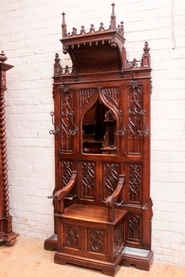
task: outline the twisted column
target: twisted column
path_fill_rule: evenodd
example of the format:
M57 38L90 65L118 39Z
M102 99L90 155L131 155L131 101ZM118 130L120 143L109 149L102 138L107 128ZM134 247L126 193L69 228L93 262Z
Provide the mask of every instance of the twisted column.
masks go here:
M1 153L2 169L2 184L3 190L4 208L4 217L8 217L9 215L9 208L10 210L9 203L9 198L8 179L8 173L7 156L6 131L5 111L5 106L4 93L1 92L0 97L0 149Z

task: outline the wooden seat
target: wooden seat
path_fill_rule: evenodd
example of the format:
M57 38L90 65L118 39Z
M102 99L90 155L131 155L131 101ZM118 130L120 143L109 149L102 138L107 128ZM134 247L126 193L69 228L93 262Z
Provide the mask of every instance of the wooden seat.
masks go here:
M126 211L119 209L115 209L115 203L118 199L124 182L124 176L120 176L116 190L111 195L107 197L102 206L95 204L91 205L81 204L73 204L66 208L64 206L65 197L75 185L77 180L77 172L73 172L69 183L62 189L56 192L52 197L58 201L57 211L55 214L58 228L57 232L58 236L57 249L54 259L56 263L62 264L69 263L101 270L105 274L112 276L114 275L116 267L120 262L122 258L122 252L124 245L124 220L126 213Z

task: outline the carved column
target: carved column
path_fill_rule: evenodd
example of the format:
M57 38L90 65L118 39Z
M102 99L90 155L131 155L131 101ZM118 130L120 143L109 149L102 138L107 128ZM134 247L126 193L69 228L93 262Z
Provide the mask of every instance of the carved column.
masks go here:
M12 217L9 212L10 207L9 206L9 197L8 176L7 156L6 137L6 132L5 109L5 104L4 93L7 88L6 87L6 71L10 70L13 66L5 63L7 59L3 52L3 50L1 54L0 52L0 246L4 243L9 246L11 246L15 244L17 236L12 230Z

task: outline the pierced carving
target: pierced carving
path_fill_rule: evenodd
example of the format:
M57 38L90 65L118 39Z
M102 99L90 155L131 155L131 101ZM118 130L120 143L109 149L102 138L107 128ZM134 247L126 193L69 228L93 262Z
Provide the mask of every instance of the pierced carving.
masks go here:
M65 227L65 241L64 245L67 246L75 248L79 248L79 227L75 226L67 225Z
M94 229L90 229L89 232L89 244L88 248L90 248L87 250L91 251L96 252L105 252L105 231L103 230Z
M140 242L141 240L141 216L139 215L129 214L128 217L128 239L134 241Z
M72 174L72 167L73 163L69 161L63 161L62 166L62 181L64 186L66 186L70 179Z
M119 177L119 165L115 163L106 163L104 166L104 185L105 183L104 199L110 195L114 192L117 186L118 181Z
M118 88L97 88L102 94L105 100L110 104L117 109L118 109L118 100L120 92L120 89Z
M94 170L95 164L92 162L83 162L82 167L82 189L81 191L82 197L93 198L94 198L94 194L95 180L95 174Z
M139 60L138 60L134 58L133 61L130 61L126 60L126 67L131 69L131 73L132 75L132 70L133 68L137 68L141 67L141 62L143 61Z
M60 60L59 55L57 52L55 55L54 71L54 77L60 77L61 79L62 75L67 74L73 74L74 78L75 76L73 66L69 67L67 64L63 69L60 63Z
M67 86L65 85L64 85L60 87L61 91L61 130L62 138L65 138L65 147L63 143L63 147L62 150L71 150L71 137L75 135L77 133L78 129L76 125L74 123L74 112L72 109L72 95Z
M80 90L80 106L83 107L90 103L91 101L91 97L95 94L96 90L97 89L93 88L91 89L84 89Z
M116 135L124 135L124 134L126 130L122 122L122 110L119 110L118 104L118 100L120 93L120 89L118 88L102 88L104 89L98 88L98 90L102 92L102 97L103 95L104 100L110 104L117 113L119 118L119 122L120 128L115 134Z
M117 28L116 23L116 18L115 14L114 9L115 4L113 2L112 6L112 10L110 26L109 25L108 29L105 28L103 23L101 21L100 26L96 32L94 25L95 24L91 24L90 27L89 31L86 32L85 28L86 27L82 26L80 31L79 34L77 30L74 26L72 29L72 32L67 32L67 26L65 20L65 13L62 13L63 20L62 25L62 37L63 39L67 38L71 37L70 38L83 36L87 34L91 35L100 33L101 32L114 31L116 32L121 36L124 42L124 33L123 20L118 26ZM117 47L117 44L112 37L109 39L102 40L100 39L94 40L94 39L86 43L85 42L77 43L67 43L63 48L63 52L66 54L69 47L70 47L73 49L75 47L79 47L82 45L86 44L90 46L92 46L92 44L98 45L98 43L102 43L103 45L106 41L107 42L113 47Z
M145 42L144 49L143 47L144 54L143 52L142 59L140 60L136 60L138 59L134 58L133 61L130 61L126 60L126 67L131 69L131 74L133 79L134 79L132 69L136 69L142 67L150 67L150 52L149 54L150 48L148 46L148 42Z
M144 110L142 110L142 90L140 86L138 85L136 80L132 80L130 83L130 90L129 97L130 95L129 104L129 129L133 136L132 138L136 141L138 138L139 140L138 134L140 137L142 136L146 137L149 133L149 130L145 122L145 115L146 111ZM131 137L128 138L131 139Z
M129 152L137 153L141 153L141 144L140 139L141 141L140 131L142 128L142 92L142 88L138 86L136 82L133 81L131 84L132 85L129 90L128 101L129 105L128 110L128 142Z
M132 202L140 202L141 184L141 165L136 164L133 164L129 165L129 201Z

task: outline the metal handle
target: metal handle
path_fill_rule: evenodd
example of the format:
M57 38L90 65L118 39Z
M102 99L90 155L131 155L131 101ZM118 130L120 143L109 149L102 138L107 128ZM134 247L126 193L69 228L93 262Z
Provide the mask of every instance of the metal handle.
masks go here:
M54 127L54 130L50 130L49 132L50 136L51 134L55 135L59 132L59 128L55 125L54 120L54 112L50 112L50 114L52 118L52 123Z
M141 114L143 117L143 121L144 129L142 131L138 130L140 136L142 136L146 137L149 133L149 128L146 126L145 119L146 110L141 110Z

